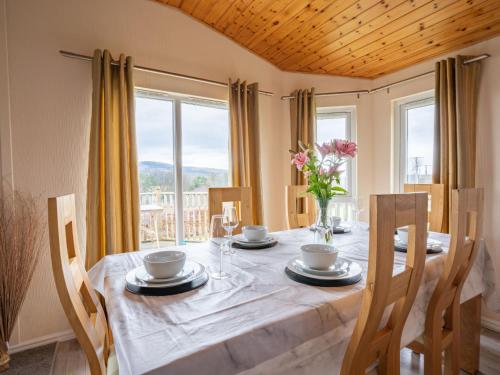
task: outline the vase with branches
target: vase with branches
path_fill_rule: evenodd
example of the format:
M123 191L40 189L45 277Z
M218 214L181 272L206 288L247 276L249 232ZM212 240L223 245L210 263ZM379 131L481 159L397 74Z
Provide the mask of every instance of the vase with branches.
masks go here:
M43 213L36 199L29 195L16 191L4 191L0 201L0 372L5 371L9 368L10 358L8 351L8 342L11 336L18 315L24 300L42 249L45 232L45 222L43 218Z

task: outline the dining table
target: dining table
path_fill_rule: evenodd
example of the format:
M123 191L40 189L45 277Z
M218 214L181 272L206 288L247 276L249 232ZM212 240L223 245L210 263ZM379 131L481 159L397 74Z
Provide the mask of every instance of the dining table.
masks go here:
M333 235L333 244L339 251L339 256L360 264L363 271L363 278L353 285L338 287L324 287L307 285L291 280L284 271L290 259L300 256L300 246L314 242L314 235L307 227L270 233L279 242L274 247L257 250L235 249L233 256L226 255L226 265L232 277L221 280L211 278L202 287L180 294L164 296L144 296L127 291L125 277L128 272L142 264L142 258L152 250L138 251L106 256L89 270L89 277L94 287L104 297L118 361L120 374L195 374L199 375L252 374L339 374L343 357L359 313L368 265L369 232L367 223L357 223L350 233ZM424 275L412 309L408 317L401 340L402 347L407 345L423 333L427 306L443 268L450 239L448 234L430 232L428 237L442 242L444 251L439 254L427 254ZM466 302L482 296L487 303L496 298L494 269L486 247L482 245L462 291L461 302ZM188 259L201 263L211 272L218 270L220 253L219 247L208 241L167 248L185 251ZM394 274L404 270L406 253L394 252Z

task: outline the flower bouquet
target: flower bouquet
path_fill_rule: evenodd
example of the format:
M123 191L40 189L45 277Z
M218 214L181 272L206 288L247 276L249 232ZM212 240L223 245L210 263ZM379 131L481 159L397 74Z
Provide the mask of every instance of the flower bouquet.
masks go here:
M357 153L357 144L347 140L335 139L320 145L315 143L315 149L310 146L306 146L299 141L300 151L298 152L291 150L292 159L291 163L306 177L308 187L307 192L313 194L316 199L318 208L318 213L316 225L316 231L321 233L322 240L327 243L331 241L332 237L332 229L328 219L328 207L332 199L338 195L344 195L348 193L344 188L340 186L340 176L343 171L342 166L350 159L354 158Z

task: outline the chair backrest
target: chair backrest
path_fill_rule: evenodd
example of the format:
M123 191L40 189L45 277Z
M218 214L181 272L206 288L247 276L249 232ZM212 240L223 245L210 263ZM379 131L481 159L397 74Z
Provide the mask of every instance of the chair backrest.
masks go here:
M370 206L369 260L366 287L363 293L361 310L344 358L341 375L364 374L368 366L378 359L383 374L399 374L399 356L402 331L418 290L425 266L428 198L424 193L405 194L371 195ZM409 226L409 236L405 270L393 277L394 249L394 229L403 226ZM384 326L380 327L385 310L393 304L388 319Z
M429 225L429 230L436 232L441 232L443 223L444 215L444 184L404 184L404 192L426 192L429 194L431 206L429 215L428 219Z
M48 199L48 213L50 242L52 265L55 282L59 297L66 315L80 344L86 355L92 375L106 374L106 369L110 344L110 339L106 317L98 298L89 281L79 247L75 211L74 194L52 198Z
M252 191L251 187L229 187L225 188L208 188L209 196L209 219L214 215L223 213L223 207L224 203L232 203L236 206L239 216L240 222L238 227L234 230L234 234L241 232L241 228L246 225L250 225L254 224L253 219L253 214Z
M482 232L483 200L483 189L473 188L464 188L452 191L450 226L451 234L451 241L443 272L434 291L428 306L426 321L426 336L433 333L437 335L437 329L440 335L442 330L446 330L448 333L455 329L460 329L460 322L459 311L461 291L471 268L479 251L480 243L480 236Z
M307 185L288 185L286 188L287 216L287 228L289 229L307 227L311 226L315 220L315 203L312 194L307 193Z

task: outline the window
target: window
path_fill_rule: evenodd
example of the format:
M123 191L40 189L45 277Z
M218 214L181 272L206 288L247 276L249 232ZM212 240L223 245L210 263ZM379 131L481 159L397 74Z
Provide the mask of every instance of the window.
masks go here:
M136 123L140 185L141 231L141 248L155 247L167 242L183 243L187 241L202 241L208 238L208 187L228 186L229 156L229 124L227 103L178 95L136 90Z
M395 135L396 145L395 149L399 151L399 155L396 159L396 185L401 191L403 183L432 183L433 148L434 134L434 115L435 107L434 98L432 93L426 93L396 102L395 111L395 131L400 133Z
M316 142L320 144L331 141L333 139L345 139L354 140L354 117L355 112L353 107L329 107L325 108L317 108L316 131ZM356 192L354 191L355 187L353 177L355 173L354 168L355 165L352 160L348 160L345 166L345 172L341 174L341 186L348 190L350 197L355 196Z

